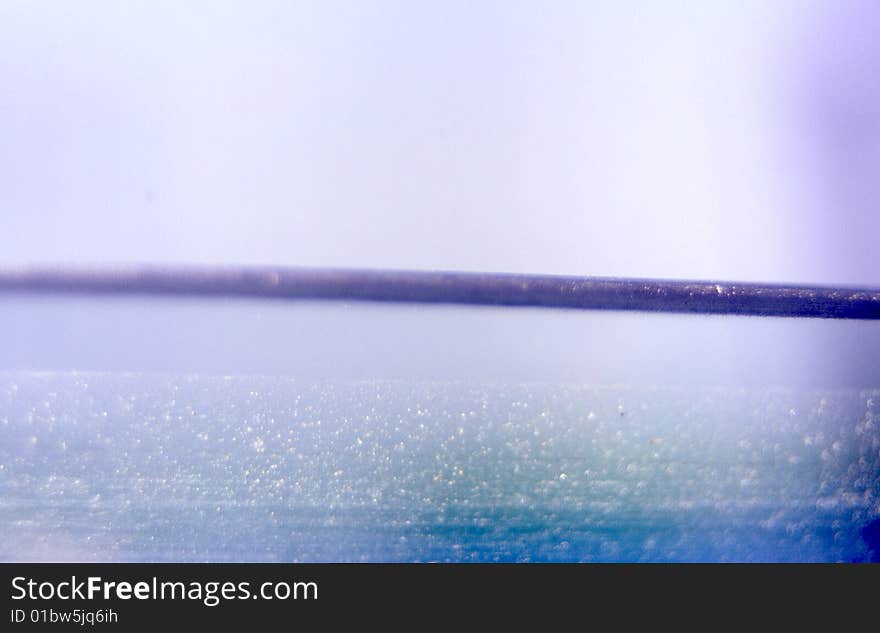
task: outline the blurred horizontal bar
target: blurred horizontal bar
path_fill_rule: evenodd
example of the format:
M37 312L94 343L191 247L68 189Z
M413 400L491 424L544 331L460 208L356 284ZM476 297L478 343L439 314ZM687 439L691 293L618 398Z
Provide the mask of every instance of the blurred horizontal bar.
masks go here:
M880 320L880 289L865 289L743 283L458 272L395 271L304 268L146 267L124 268L64 268L0 269L0 293L20 293L106 295L149 295L206 297L240 297L297 300L326 300L456 304L687 313Z

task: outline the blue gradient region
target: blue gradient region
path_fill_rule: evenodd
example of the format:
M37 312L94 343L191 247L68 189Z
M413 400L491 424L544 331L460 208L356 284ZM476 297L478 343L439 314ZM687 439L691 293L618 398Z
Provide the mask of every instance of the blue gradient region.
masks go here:
M0 560L15 561L876 561L880 510L880 390L799 390L597 386L579 384L397 381L300 381L287 378L197 375L6 372L0 381Z

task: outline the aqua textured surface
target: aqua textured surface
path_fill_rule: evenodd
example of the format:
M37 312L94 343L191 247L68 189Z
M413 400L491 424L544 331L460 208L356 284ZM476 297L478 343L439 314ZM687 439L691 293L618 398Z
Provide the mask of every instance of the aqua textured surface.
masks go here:
M212 377L189 375L7 372L0 381L0 560L276 561L860 561L876 556L874 534L880 509L880 391L834 391L595 387L575 384L395 381L305 382L276 377Z

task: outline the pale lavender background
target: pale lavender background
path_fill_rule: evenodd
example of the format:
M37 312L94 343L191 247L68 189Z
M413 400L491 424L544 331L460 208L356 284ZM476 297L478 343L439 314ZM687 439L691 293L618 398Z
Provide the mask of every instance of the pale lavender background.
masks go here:
M876 248L880 128L878 11L871 2L391 2L39 3L6 1L0 5L0 264L141 262L356 266L880 285ZM226 330L229 341L250 331L248 345L268 348L266 370L285 370L291 353L307 348L315 358L337 346L350 362L361 352L368 365L410 331L426 362L462 368L476 361L449 356L449 337L484 350L478 362L502 368L561 366L574 348L574 377L602 379L583 369L583 357L621 366L620 377L658 357L694 362L746 379L767 362L741 363L742 348L773 343L780 374L824 372L823 362L860 382L876 383L877 328L866 324L773 325L749 334L734 326L676 321L554 317L514 322L476 312L446 320L425 337L425 316L359 316L333 330L324 317L296 312L296 327L280 333L292 315L269 311L265 328L233 318ZM59 313L20 305L2 311L6 367L161 368L209 364L213 354L230 354L221 364L255 371L260 364L205 335L206 315L138 321L149 309L114 314L84 308Z

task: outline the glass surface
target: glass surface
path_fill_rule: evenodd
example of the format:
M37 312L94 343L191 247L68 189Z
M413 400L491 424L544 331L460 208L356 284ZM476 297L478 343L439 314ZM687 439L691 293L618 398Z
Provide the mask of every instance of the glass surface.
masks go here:
M1 560L246 561L862 561L878 557L877 521L880 516L880 382L876 382L878 330L876 323L527 310L244 302L18 298L3 300L0 322L6 356L0 384L0 552Z

